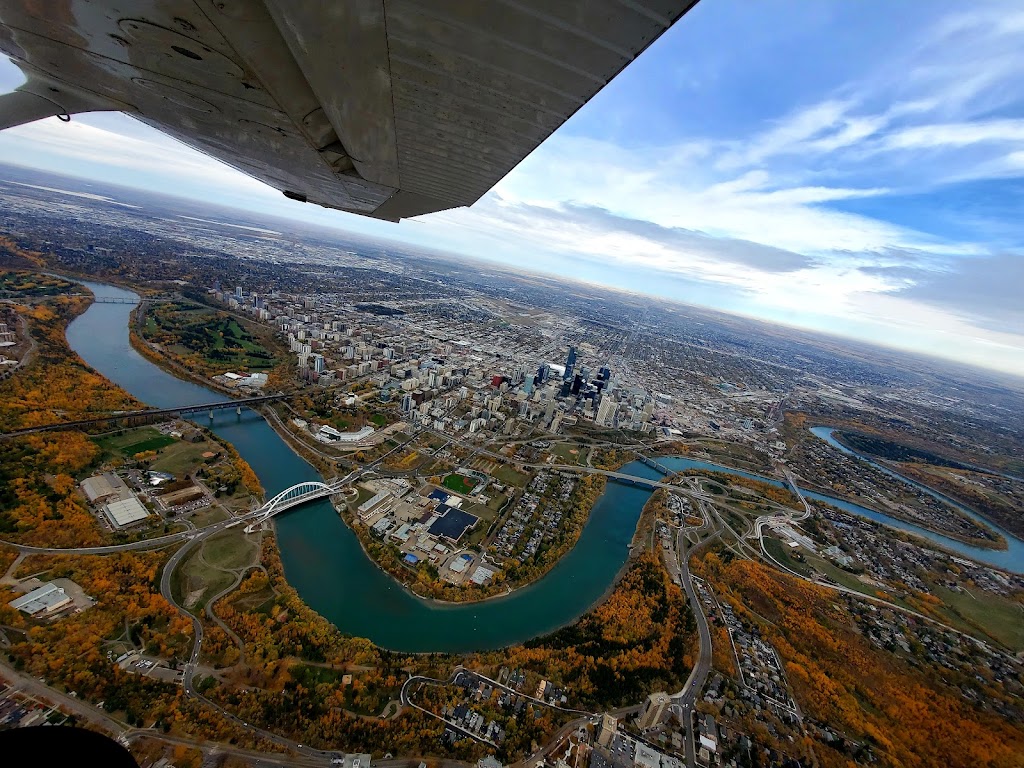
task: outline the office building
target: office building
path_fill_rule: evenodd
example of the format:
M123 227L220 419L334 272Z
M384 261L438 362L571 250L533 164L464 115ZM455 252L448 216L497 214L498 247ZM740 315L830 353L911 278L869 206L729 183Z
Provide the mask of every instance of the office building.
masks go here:
M565 365L565 370L563 374L563 381L571 382L573 377L577 354L577 350L575 346L570 346Z

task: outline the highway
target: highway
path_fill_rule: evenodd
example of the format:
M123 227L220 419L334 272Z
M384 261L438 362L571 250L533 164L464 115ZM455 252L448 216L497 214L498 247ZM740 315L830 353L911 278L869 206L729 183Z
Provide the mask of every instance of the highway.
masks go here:
M196 534L198 529L194 529L118 545L107 545L88 547L67 548L53 547L40 547L18 544L6 541L0 541L0 543L27 554L60 554L99 555L112 554L125 551L157 549L180 542Z
M681 690L672 695L673 707L680 716L686 731L684 742L687 765L696 766L693 726L693 714L696 701L704 686L711 669L713 654L712 640L708 623L701 603L694 589L688 563L690 552L687 546L686 527L680 527L676 540L676 550L682 586L685 592L697 624L699 648L698 660ZM695 545L694 549L703 547L719 535L720 530L716 530ZM712 511L701 504L706 522L700 527L710 526L713 521Z

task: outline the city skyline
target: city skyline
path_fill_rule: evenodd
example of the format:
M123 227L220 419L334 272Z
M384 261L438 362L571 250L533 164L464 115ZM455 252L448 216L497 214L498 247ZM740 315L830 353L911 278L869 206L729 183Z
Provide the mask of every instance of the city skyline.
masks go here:
M796 17L794 4L779 1L734 15L722 4L702 3L475 206L393 225L292 203L273 191L121 115L93 115L65 125L45 120L0 135L0 159L190 197L425 246L956 360L1020 375L1024 372L1024 318L1014 293L1021 281L1020 230L1012 218L1024 129L1020 103L1009 86L1024 65L1019 53L1024 18L1004 3L984 4L964 14L948 3L898 4L865 18L838 4L820 4ZM0 72L0 87L15 88L20 76L10 64ZM722 50L722 38L740 42Z

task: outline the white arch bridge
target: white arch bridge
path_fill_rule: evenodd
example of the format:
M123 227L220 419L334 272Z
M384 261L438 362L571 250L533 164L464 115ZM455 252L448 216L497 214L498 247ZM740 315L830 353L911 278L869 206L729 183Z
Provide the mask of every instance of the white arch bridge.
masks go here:
M255 530L266 520L280 512L310 501L330 496L340 492L348 482L347 478L326 483L317 481L309 481L296 484L282 491L268 501L260 508L249 514L249 523L245 529L246 533L251 533Z

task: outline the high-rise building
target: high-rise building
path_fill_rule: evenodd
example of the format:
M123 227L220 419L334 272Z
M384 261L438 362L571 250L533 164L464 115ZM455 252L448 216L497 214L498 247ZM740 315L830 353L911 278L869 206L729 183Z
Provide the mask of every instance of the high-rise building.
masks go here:
M243 287L240 285L235 287L235 297L239 300L243 298Z
M312 353L309 358L310 362L310 367L317 373L322 373L325 369L325 363L323 355L316 353Z
M671 704L671 698L665 692L658 692L649 695L644 704L639 721L641 728L650 728L662 722L666 716L667 709Z
M550 369L547 363L542 363L539 367L537 373L536 383L541 384L545 383L548 377Z
M575 346L570 346L566 360L565 369L563 376L563 381L572 381L576 361L577 351Z
M603 426L613 426L615 412L617 407L616 403L609 395L604 395L601 400L595 420L598 425Z
M598 745L607 748L611 742L617 731L618 721L612 715L605 713L602 717L599 733L597 740Z

